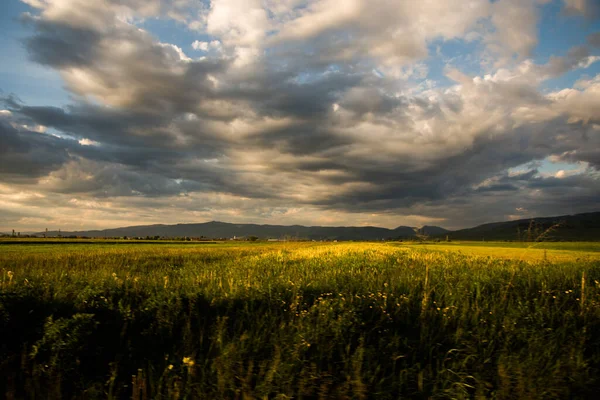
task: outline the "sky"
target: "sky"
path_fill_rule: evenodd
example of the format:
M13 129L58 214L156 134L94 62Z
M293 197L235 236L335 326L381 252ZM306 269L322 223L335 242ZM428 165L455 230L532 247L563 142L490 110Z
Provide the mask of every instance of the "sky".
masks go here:
M194 223L214 220L239 223L385 227L435 225L455 230L487 222L600 211L600 0L101 0L2 0L0 12L0 231L83 230L158 223Z

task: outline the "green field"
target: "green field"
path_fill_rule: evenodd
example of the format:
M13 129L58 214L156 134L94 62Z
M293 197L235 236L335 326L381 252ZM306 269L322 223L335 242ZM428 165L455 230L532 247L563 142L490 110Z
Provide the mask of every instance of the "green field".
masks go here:
M600 246L596 243L455 243L422 244L402 243L236 243L214 244L148 243L0 244L0 397L57 399L136 398L274 399L521 398L594 398L600 389Z

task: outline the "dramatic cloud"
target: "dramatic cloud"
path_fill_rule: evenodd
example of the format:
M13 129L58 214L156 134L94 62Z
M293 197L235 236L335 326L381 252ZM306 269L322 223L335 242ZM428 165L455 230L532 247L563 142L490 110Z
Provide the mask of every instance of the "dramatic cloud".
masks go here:
M596 32L542 59L533 57L539 49L538 24L547 2L502 0L440 1L255 1L215 0L211 2L114 0L27 0L33 9L20 19L32 32L23 42L32 61L58 71L71 98L70 104L29 105L14 95L4 95L0 107L0 192L1 228L40 229L44 227L83 228L148 223L189 222L216 219L245 222L361 225L437 224L452 228L500 219L595 210L600 193L600 75L589 75L600 59ZM559 18L594 18L595 2L565 1ZM148 21L162 21L198 38L174 43L153 31ZM580 76L576 83L556 89L548 84L568 73Z

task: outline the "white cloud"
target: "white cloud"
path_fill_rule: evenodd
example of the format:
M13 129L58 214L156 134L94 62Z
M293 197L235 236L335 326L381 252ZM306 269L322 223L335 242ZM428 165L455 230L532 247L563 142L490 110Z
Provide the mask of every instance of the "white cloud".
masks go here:
M210 42L203 42L196 40L191 45L194 50L197 50L208 51L209 43Z
M552 109L557 113L560 113L568 116L571 123L579 122L580 121L586 123L600 120L599 109L600 111L600 74L589 80L580 80L577 85L579 89L565 89L548 94L547 97L553 101Z
M290 41L329 40L333 43L326 50L337 52L333 56L339 59L348 60L365 53L378 60L381 64L391 67L425 57L427 53L427 44L437 38L445 39L460 38L467 35L478 20L487 17L489 12L489 3L485 0L471 0L467 2L461 0L401 2L353 0L340 3L334 0L320 0L310 2L301 11L291 14L288 20L280 22L277 26L277 32L270 41L274 43Z
M218 36L225 45L234 46L254 47L259 45L264 39L267 31L270 25L266 10L262 7L262 3L258 0L212 0L211 5L210 12L208 13L206 29L209 34Z
M87 138L83 138L78 141L79 144L83 146L98 146L99 144L98 142L91 140Z
M193 60L191 58L187 56L181 48L173 44L167 43L163 43L159 42L158 45L169 50L173 51L176 56L174 58L177 60L188 62Z
M217 40L213 40L209 42L207 41L199 41L197 40L192 43L191 47L195 50L203 51L208 52L206 51L212 50L219 51L222 47L221 43Z
M22 2L35 8L41 8L39 9L46 7L48 3L47 2L46 0L21 0Z

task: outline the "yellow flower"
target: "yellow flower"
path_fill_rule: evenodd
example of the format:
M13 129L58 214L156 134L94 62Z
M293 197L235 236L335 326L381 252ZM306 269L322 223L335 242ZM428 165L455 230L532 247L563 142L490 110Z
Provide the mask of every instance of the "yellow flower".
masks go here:
M186 366L190 367L194 366L195 362L193 361L191 357L184 357L182 361Z
M171 363L167 368L170 370L174 369L173 368L173 366Z

